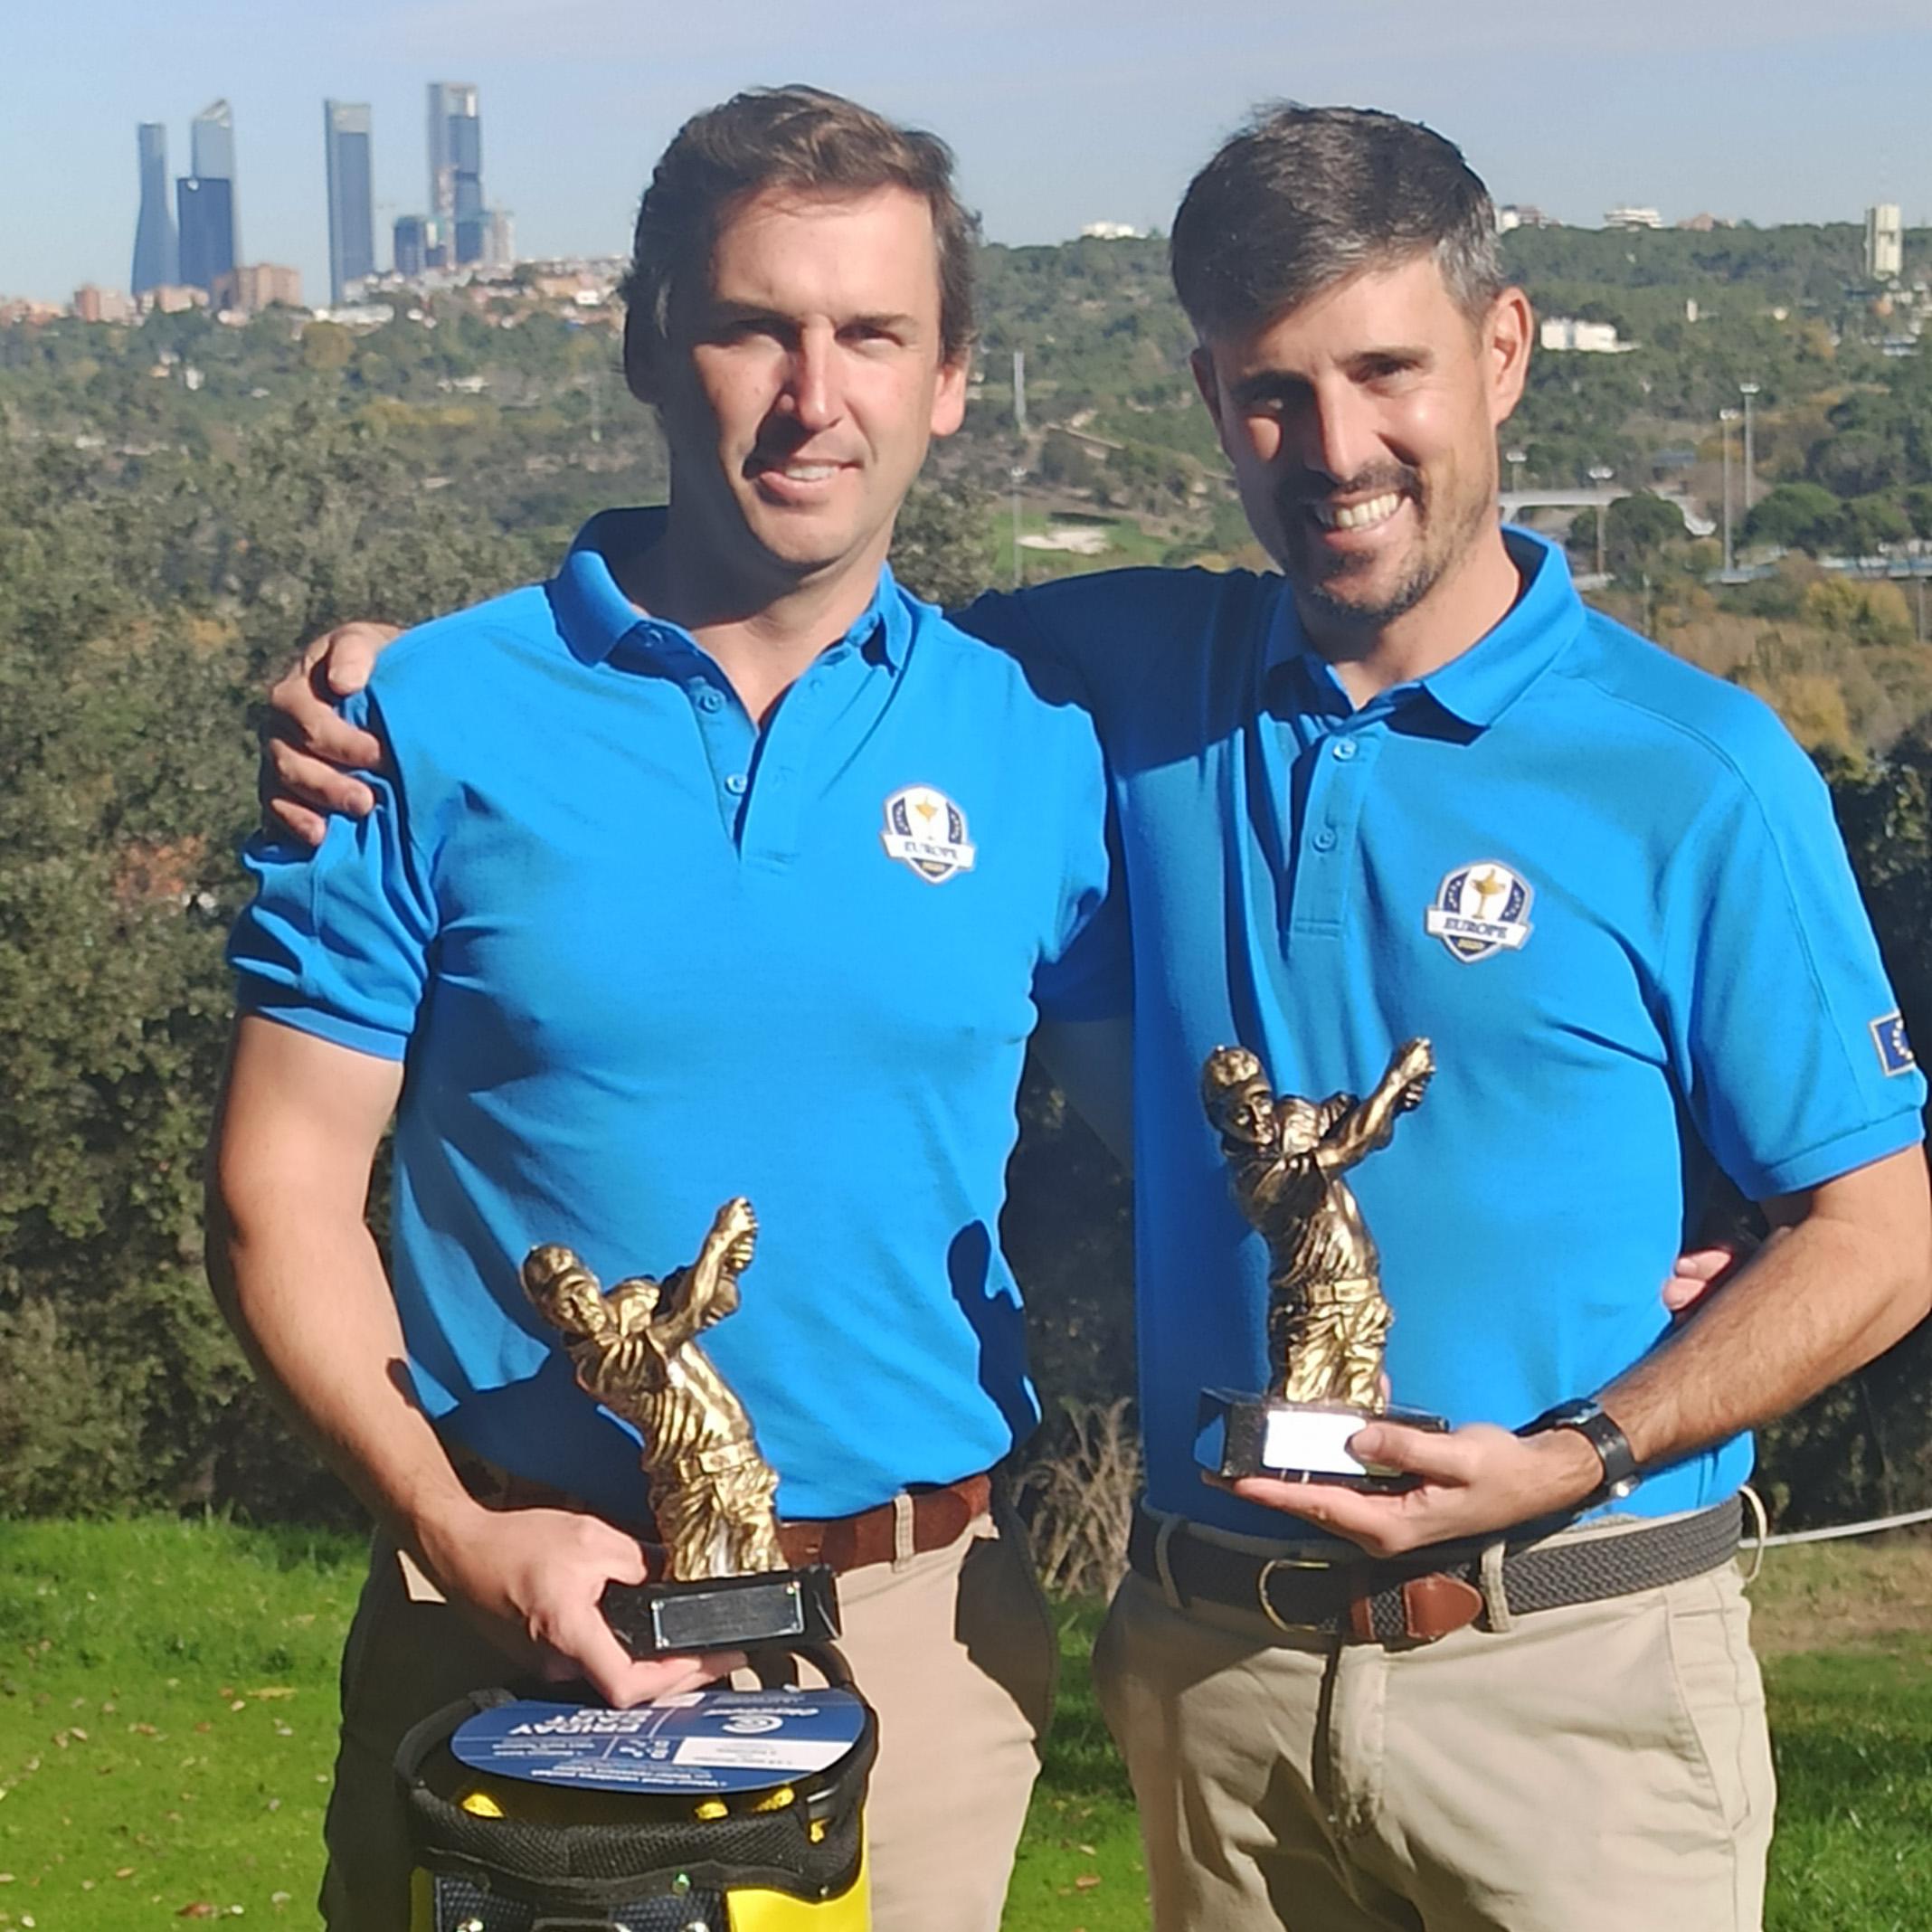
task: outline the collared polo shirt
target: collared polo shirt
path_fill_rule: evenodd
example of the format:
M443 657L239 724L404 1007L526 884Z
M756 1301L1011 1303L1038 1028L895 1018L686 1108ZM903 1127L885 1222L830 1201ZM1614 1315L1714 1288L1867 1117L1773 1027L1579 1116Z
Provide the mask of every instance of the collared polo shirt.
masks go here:
M1769 710L1582 606L1553 547L1511 531L1523 592L1492 632L1435 673L1356 708L1304 637L1281 578L1154 571L1077 579L974 607L970 626L1081 665L1112 765L1134 929L1138 1335L1150 1497L1158 1507L1256 1534L1280 1534L1281 1518L1202 1486L1194 1457L1202 1387L1264 1388L1267 1251L1240 1217L1198 1095L1201 1063L1219 1045L1250 1046L1285 1094L1367 1094L1409 1036L1430 1037L1440 1068L1422 1104L1349 1177L1378 1245L1395 1323L1386 1360L1398 1404L1515 1427L1557 1401L1596 1391L1648 1350L1667 1326L1659 1291L1719 1168L1753 1198L1802 1190L1917 1141L1924 1097L1821 780ZM1742 1437L1650 1473L1622 1510L1664 1514L1722 1499L1749 1473L1751 1445Z
M822 1518L875 1505L907 1483L950 1481L995 1462L1035 1421L1017 1290L996 1240L1024 1045L1041 1010L1076 1019L1119 1011L1126 994L1100 913L1108 886L1103 777L1091 718L884 578L860 621L818 656L759 732L718 667L686 631L640 613L620 591L610 561L655 540L654 513L611 512L588 526L554 579L413 630L384 653L365 696L349 704L391 746L375 811L336 821L314 857L264 844L247 856L259 886L231 942L244 1009L406 1066L396 1131L393 1277L417 1390L447 1437L624 1519L640 1513L637 1444L584 1397L517 1279L533 1244L565 1242L609 1284L689 1263L719 1205L746 1194L762 1222L740 1308L703 1342L746 1403L789 1516Z

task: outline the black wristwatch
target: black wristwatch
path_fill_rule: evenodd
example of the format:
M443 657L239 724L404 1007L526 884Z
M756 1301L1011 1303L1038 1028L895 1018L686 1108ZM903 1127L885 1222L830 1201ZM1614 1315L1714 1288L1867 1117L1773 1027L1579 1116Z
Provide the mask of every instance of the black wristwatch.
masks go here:
M1527 1437L1560 1428L1575 1430L1596 1451L1602 1465L1604 1481L1577 1507L1587 1510L1629 1495L1637 1486L1641 1474L1626 1435L1594 1398L1578 1398L1558 1404L1515 1431L1518 1435Z

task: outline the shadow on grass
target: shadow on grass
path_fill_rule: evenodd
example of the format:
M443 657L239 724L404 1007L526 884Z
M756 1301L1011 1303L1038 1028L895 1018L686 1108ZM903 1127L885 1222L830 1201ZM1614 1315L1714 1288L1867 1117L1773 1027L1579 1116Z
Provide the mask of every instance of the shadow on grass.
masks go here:
M1092 1648L1104 1614L1104 1605L1083 1602L1056 1604L1061 1654L1061 1674L1054 1719L1043 1754L1042 1783L1051 1790L1071 1799L1131 1804L1132 1796L1125 1772L1113 1744L1094 1693L1090 1665Z

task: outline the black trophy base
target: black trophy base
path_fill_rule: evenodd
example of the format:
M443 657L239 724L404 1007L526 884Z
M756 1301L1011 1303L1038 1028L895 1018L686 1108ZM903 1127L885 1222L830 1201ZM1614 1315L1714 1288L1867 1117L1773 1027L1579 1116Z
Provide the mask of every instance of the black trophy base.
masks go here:
M837 1642L841 1631L834 1571L825 1565L700 1580L608 1586L600 1605L615 1635L636 1658L706 1651L821 1645Z
M1399 1492L1416 1486L1416 1477L1362 1462L1349 1453L1346 1444L1357 1431L1374 1421L1385 1421L1434 1432L1445 1432L1450 1426L1444 1418L1416 1410L1391 1407L1378 1414L1349 1404L1293 1402L1275 1397L1207 1389L1201 1396L1198 1460L1229 1481L1256 1475L1344 1486L1369 1492Z

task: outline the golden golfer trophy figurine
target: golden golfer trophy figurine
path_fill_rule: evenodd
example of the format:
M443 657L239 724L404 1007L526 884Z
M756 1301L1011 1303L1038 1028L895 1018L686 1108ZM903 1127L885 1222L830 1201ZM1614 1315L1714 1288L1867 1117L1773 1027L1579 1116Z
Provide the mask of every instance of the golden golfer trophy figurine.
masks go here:
M1223 1047L1208 1057L1202 1075L1203 1105L1228 1164L1236 1201L1270 1251L1267 1355L1279 1381L1265 1396L1210 1389L1202 1395L1203 1461L1226 1478L1264 1475L1386 1490L1411 1487L1412 1478L1362 1463L1344 1445L1367 1421L1384 1417L1419 1428L1445 1429L1444 1418L1389 1406L1382 1362L1393 1312L1381 1293L1379 1258L1345 1173L1388 1144L1398 1115L1419 1105L1435 1066L1428 1041L1417 1037L1398 1047L1377 1087L1364 1099L1340 1093L1321 1101L1274 1094L1257 1056L1242 1047Z
M601 1600L605 1617L635 1654L831 1642L840 1634L832 1572L823 1566L788 1568L772 1510L778 1478L759 1451L750 1417L696 1338L739 1308L738 1279L753 1257L758 1226L749 1202L740 1197L719 1209L695 1262L658 1282L639 1276L605 1292L573 1251L555 1245L534 1248L522 1264L523 1285L535 1307L564 1336L582 1388L639 1432L653 1512L668 1556L668 1579L638 1586L611 1585Z

